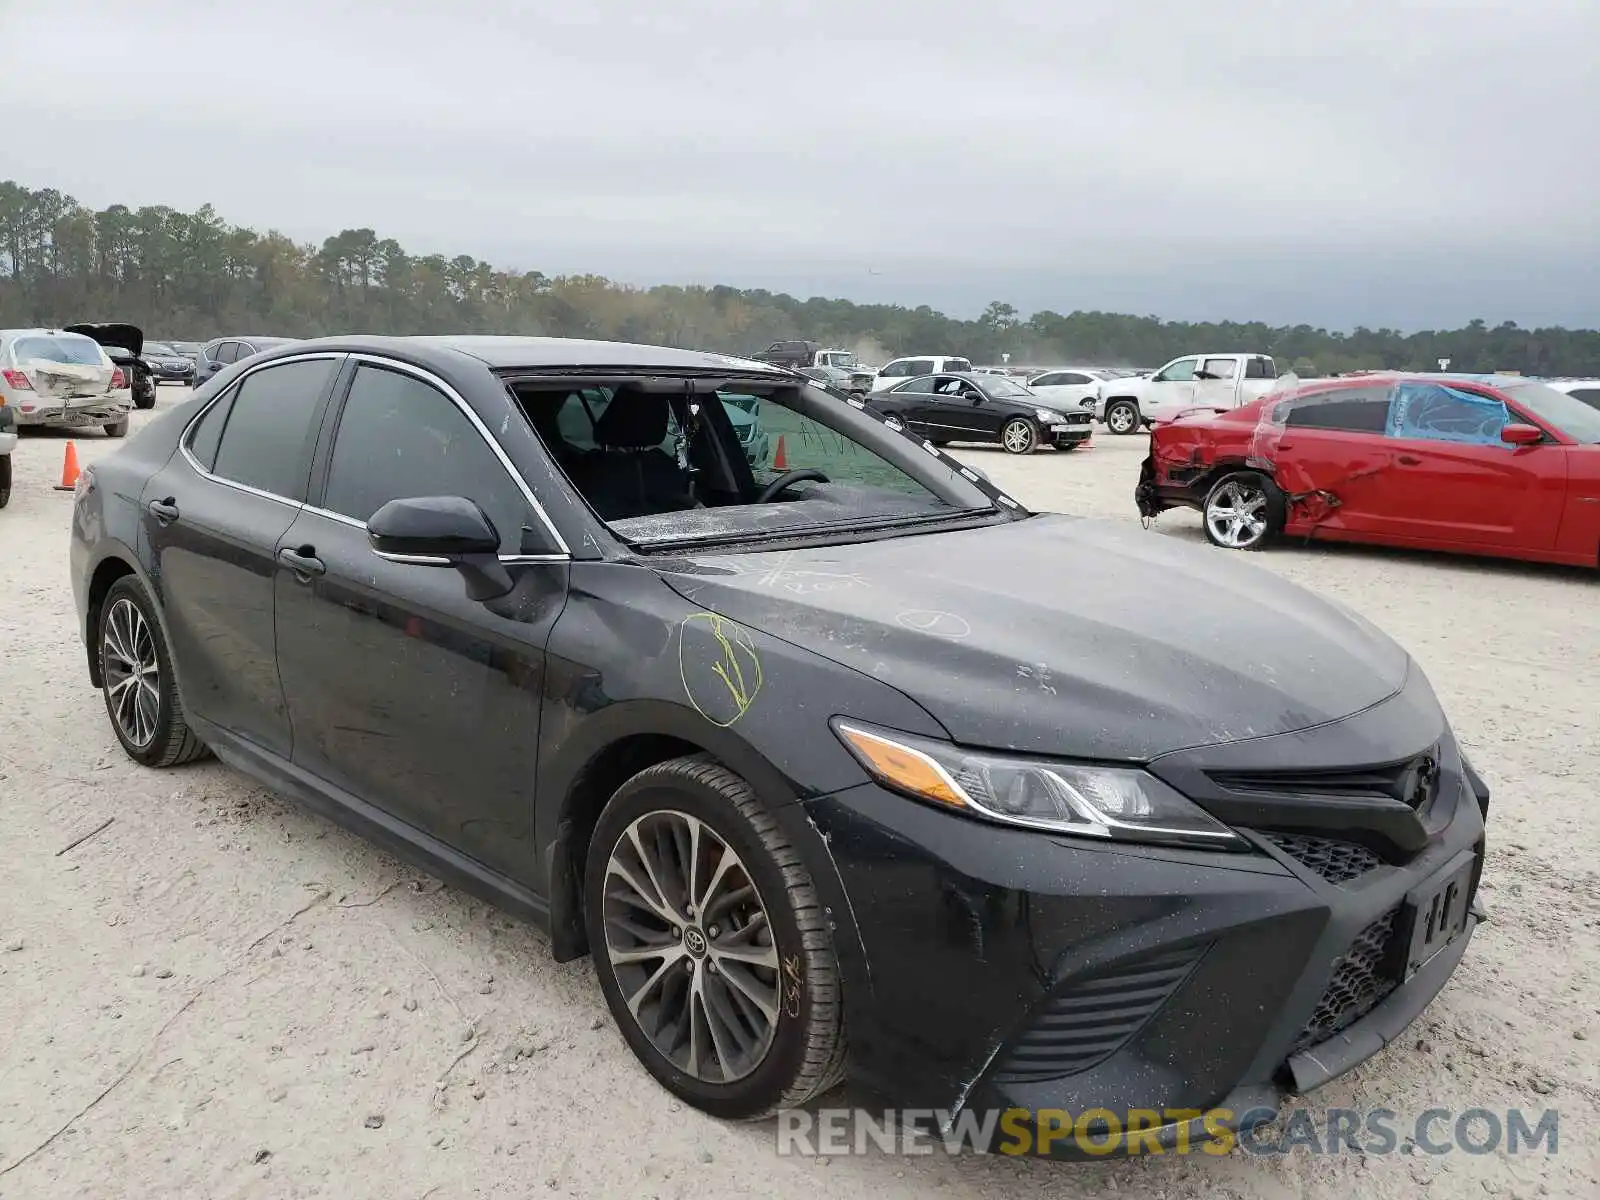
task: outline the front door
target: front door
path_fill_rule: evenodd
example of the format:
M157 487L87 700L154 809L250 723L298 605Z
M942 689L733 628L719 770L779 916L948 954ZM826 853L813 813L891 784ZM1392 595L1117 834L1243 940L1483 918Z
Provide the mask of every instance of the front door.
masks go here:
M1145 389L1141 409L1144 417L1164 421L1169 420L1179 412L1192 405L1196 387L1195 373L1198 367L1198 359L1190 357L1172 361L1157 372Z
M935 381L928 408L930 424L935 425L944 439L969 441L998 441L1000 416L984 403L981 392L969 381L956 376L938 376Z
M482 506L501 535L503 558L519 555L523 527L536 519L520 484L454 398L414 374L364 362L356 368L331 439L325 438L326 482L282 541L297 557L280 565L276 576L278 661L293 724L295 764L512 879L531 880L533 807L546 639L565 601L567 572L564 562L508 563L518 588L501 602L477 603L467 597L461 577L450 568L384 560L370 548L363 523L388 500L412 496L465 496Z
M185 705L193 714L284 758L290 756L291 733L275 661L273 609L274 560L282 538L302 508L318 415L343 356L325 355L270 364L250 373L204 411L166 467L150 479L141 497L143 526L154 564L153 581L162 601L170 645Z
M1271 460L1275 483L1287 493L1304 497L1293 515L1311 522L1311 529L1332 533L1341 530L1367 534L1394 532L1394 515L1390 503L1395 470L1391 445L1385 437L1392 389L1386 384L1372 387L1340 387L1307 394L1264 408L1249 452Z
M1395 464L1393 505L1397 532L1420 539L1492 547L1550 548L1554 545L1566 497L1566 449L1553 441L1529 446L1511 446L1502 441L1499 434L1512 415L1502 400L1464 388L1431 383L1403 383L1397 388L1388 433Z

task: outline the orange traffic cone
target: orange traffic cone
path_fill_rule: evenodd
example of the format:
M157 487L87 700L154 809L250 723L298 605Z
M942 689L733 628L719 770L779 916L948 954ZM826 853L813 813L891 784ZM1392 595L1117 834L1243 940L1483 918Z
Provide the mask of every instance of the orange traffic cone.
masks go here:
M68 441L65 448L61 482L53 490L74 491L81 471L80 470L74 441Z
M788 469L788 465L786 452L785 435L780 434L773 462L773 470L783 471Z

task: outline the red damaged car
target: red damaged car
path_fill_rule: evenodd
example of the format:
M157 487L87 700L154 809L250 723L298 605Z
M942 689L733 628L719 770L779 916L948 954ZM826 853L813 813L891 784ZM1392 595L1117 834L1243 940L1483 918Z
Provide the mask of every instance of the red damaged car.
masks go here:
M1227 549L1257 550L1280 535L1507 557L1600 567L1600 411L1541 382L1514 377L1370 374L1295 384L1231 411L1186 414L1154 428L1136 492L1137 507L1147 519L1175 506L1198 509L1209 541Z

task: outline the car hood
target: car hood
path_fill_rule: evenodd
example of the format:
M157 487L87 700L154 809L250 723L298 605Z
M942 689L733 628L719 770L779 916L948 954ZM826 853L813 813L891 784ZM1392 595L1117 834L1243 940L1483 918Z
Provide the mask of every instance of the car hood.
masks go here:
M1381 702L1404 687L1411 660L1404 651L1364 619L1261 568L1250 567L1221 552L1116 522L1041 515L1000 526L823 548L748 554L715 553L656 565L666 580L692 603L886 681L919 702L962 744L1106 760L1145 761L1172 750L1296 731L1353 714Z
M128 323L82 323L64 327L65 331L90 337L104 347L116 347L126 350L135 358L142 353L144 337L141 329Z

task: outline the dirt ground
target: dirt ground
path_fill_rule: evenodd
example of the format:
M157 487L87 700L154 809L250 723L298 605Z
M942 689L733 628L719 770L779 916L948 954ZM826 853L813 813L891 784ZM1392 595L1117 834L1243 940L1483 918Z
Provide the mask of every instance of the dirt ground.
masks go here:
M1600 1096L1600 879L1594 689L1600 656L1600 582L1578 572L1363 550L1282 547L1250 561L1353 605L1397 638L1422 662L1494 796L1484 896L1492 915L1451 983L1403 1041L1316 1095L1310 1107L1389 1107L1409 1120L1428 1108L1561 1110L1558 1154L1197 1158L1066 1164L977 1157L777 1157L774 1125L726 1125L683 1108L648 1079L611 1025L588 964L553 965L542 937L211 762L160 773L125 760L85 674L67 574L70 493L56 492L65 435L26 436L16 452L17 492L0 519L0 788L4 857L0 878L0 1197L336 1197L430 1198L571 1196L844 1198L1110 1196L1272 1198L1430 1196L1600 1196L1595 1109ZM979 450L967 455L1032 506L1134 521L1131 493L1145 439L1099 436L1087 451L1017 459ZM1168 513L1148 536L1201 537L1195 518ZM117 448L94 433L76 440L85 462ZM162 388L163 410L184 394Z

